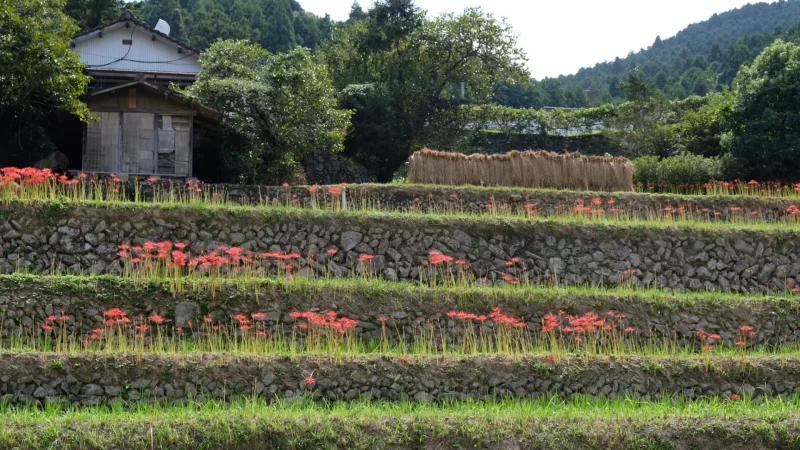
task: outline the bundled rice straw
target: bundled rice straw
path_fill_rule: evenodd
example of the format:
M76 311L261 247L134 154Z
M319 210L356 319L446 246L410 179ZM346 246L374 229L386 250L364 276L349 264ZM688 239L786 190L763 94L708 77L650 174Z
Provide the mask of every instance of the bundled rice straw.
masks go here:
M424 149L414 153L409 160L409 182L414 183L453 185L468 185L507 186L609 191L633 191L633 166L627 158L621 157L583 156L577 153L559 154L547 151L512 151L506 154L489 155L483 154L466 155L457 153Z

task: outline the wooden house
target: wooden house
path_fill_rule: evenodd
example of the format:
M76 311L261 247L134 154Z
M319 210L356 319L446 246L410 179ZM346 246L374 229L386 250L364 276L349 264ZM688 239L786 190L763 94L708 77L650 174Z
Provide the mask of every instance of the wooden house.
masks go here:
M200 71L199 52L168 36L169 28L160 22L156 29L137 19L129 10L116 21L81 33L73 37L72 46L87 66L86 71L93 79L87 92L85 100L89 108L99 119L83 126L80 170L88 173L174 177L193 177L193 163L197 153L218 151L218 127L221 117L218 111L192 102L179 92L171 88L177 85L184 87L190 85Z

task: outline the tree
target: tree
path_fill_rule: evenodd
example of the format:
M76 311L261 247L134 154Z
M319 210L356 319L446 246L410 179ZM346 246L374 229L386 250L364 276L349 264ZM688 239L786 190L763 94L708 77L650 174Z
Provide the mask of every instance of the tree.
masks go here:
M215 107L223 113L223 158L228 169L237 174L239 182L279 182L285 180L291 167L304 155L316 151L340 151L349 123L350 112L337 109L337 102L328 72L324 66L314 62L308 49L299 48L283 54L272 54L259 46L240 41L217 41L201 57L202 70L196 82L189 90L189 95L199 102Z
M663 94L654 86L648 83L642 74L637 71L632 71L619 84L619 88L624 93L626 102L617 108L614 126L606 133L608 137L617 142L624 152L631 156L652 155L667 156L676 150L677 144L675 132L669 123L674 119L669 102Z
M93 28L104 23L112 21L119 17L119 16L127 5L122 0L67 0L63 10L64 12L75 20L80 29L86 29Z
M351 8L347 22L349 24L366 18L367 14L363 10L358 1L354 1Z
M800 158L800 46L778 40L763 51L750 66L743 66L733 83L734 101L731 114L731 131L722 142L746 170L746 175L750 178L761 180L799 180L800 174L797 169L797 162Z
M464 117L459 112L464 105L490 103L496 86L502 82L526 81L525 59L508 24L474 8L465 10L462 14L445 14L431 21L408 0L389 0L375 5L366 18L336 30L330 42L323 47L322 55L334 74L334 84L341 92L340 96L344 106L354 109L353 128L345 144L347 153L372 170L381 181L388 181L415 148L424 145L445 146L465 128Z
M170 17L170 21L169 23L171 28L170 33L171 37L179 41L185 41L186 37L184 32L184 28L182 14L180 8L175 8Z
M61 11L64 6L64 0L20 0L0 2L0 87L0 146L7 155L22 155L30 152L23 140L19 138L19 130L31 127L48 112L58 108L84 119L90 118L90 114L86 105L80 101L80 96L84 94L89 78L83 74L83 66L78 55L69 48L71 36L79 30L74 21ZM39 139L44 136L32 134L28 136Z
M262 47L272 52L286 52L296 46L296 40L293 25L293 20L291 8L288 0L265 0L263 8L265 13L269 14L267 21L266 28L262 33L262 37L260 41Z
M729 119L734 100L731 90L721 92L713 92L699 99L696 106L690 106L684 114L677 128L684 149L689 152L707 157L720 155L723 151L721 145L721 139L724 133L730 130Z

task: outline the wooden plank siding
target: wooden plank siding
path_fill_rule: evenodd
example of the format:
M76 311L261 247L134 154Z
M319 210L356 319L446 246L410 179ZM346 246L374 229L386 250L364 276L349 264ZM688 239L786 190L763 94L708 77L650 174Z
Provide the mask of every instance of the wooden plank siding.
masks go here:
M83 163L83 171L92 172L151 175L192 176L194 118L197 113L190 105L150 90L126 87L90 97L87 102L89 109L100 117L100 121L87 124Z

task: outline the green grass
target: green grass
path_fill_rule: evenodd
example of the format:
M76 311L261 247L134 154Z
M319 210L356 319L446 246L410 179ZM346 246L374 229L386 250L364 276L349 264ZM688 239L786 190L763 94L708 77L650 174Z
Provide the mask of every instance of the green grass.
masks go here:
M40 219L55 219L69 216L72 205L88 208L108 209L128 211L161 210L180 212L219 212L237 214L244 218L249 215L251 220L258 218L271 222L285 223L291 221L324 221L353 220L364 223L399 220L404 221L405 226L451 226L455 228L477 226L502 228L532 226L539 224L554 225L570 225L600 229L641 229L660 230L675 229L685 231L730 231L735 230L769 232L783 234L793 234L800 231L800 221L772 222L753 220L738 222L708 221L684 218L657 220L579 216L571 215L542 217L538 216L524 217L517 215L502 215L487 213L471 213L455 212L451 213L431 212L369 210L351 209L344 211L335 211L287 206L258 206L231 204L185 203L138 203L119 201L92 201L55 203L60 206L52 213L54 203L46 201L14 201L8 205L31 205Z
M392 281L376 278L349 277L309 278L297 277L292 279L274 278L257 278L252 280L253 289L244 289L234 280L219 280L218 291L228 297L217 300L222 305L247 297L272 299L273 295L291 297L308 295L313 300L344 302L360 301L366 298L376 299L385 304L405 298L411 300L454 302L464 307L484 307L501 303L544 304L565 299L574 304L576 298L616 300L630 298L637 303L649 304L670 310L705 303L730 304L734 306L747 303L779 303L800 301L800 295L786 291L782 296L763 293L718 292L704 291L677 293L649 287L638 288L622 285L603 287L584 285L546 285L523 283L517 285L505 284L498 286L430 286L417 283ZM144 281L135 281L112 275L56 275L10 274L0 276L0 292L19 290L39 290L44 293L58 295L88 296L110 301L145 295L171 296L170 279L151 279ZM210 298L210 294L203 292L206 282L186 279L184 289L175 295L199 299ZM313 298L316 294L328 298ZM285 298L291 307L290 298Z
M594 400L579 398L569 401L553 398L537 400L452 403L439 406L407 403L387 404L358 403L321 405L300 399L290 403L238 402L224 406L211 403L176 407L138 404L130 410L121 404L100 408L69 409L53 406L43 409L0 407L0 448L48 449L154 448L165 449L279 448L284 449L493 448L587 449L592 448L645 449L695 448L690 446L712 439L706 449L723 448L734 444L754 446L738 448L800 448L799 419L800 404L797 399L754 402L746 399L734 402L721 400L644 402L639 400Z

